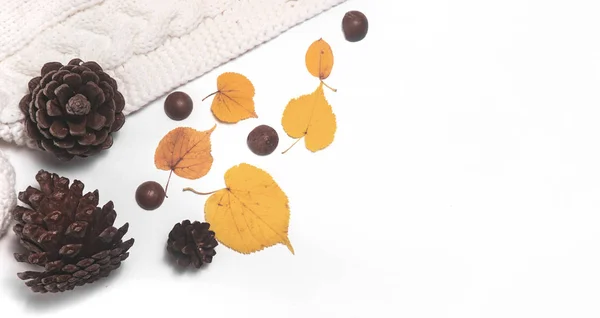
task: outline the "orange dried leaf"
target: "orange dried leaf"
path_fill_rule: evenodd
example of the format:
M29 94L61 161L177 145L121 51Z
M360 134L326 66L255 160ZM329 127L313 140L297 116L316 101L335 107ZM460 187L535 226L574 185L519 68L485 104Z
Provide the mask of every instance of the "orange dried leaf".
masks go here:
M216 125L209 130L205 131L199 131L192 128L184 127L175 128L163 137L159 143L155 153L155 166L159 169L173 172L180 177L188 179L197 179L206 175L209 171L213 162L213 158L211 152L211 135L216 127Z
M268 173L252 165L243 163L229 169L224 176L226 188L212 193L205 203L205 220L210 224L217 240L226 247L243 254L249 254L277 244L284 244L293 255L294 250L288 236L290 213L289 202L287 196ZM184 189L199 194L211 194L198 192L189 188Z
M253 98L255 94L255 90L253 85L250 80L243 75L236 73L228 72L220 75L217 79L217 91L205 97L203 100L211 96L215 95L212 102L211 109L212 112L218 120L228 123L236 123L242 120L250 118L257 118L254 102Z
M282 119L282 125L285 132L291 137L299 140L304 136L306 148L313 152L326 148L333 142L335 133L337 128L336 121L336 117L324 94L322 82L313 93L301 96L297 98L290 100L284 111Z
M311 44L308 49L305 56L305 61L307 69L311 75L323 80L329 77L331 73L334 63L334 58L332 50L330 46L327 42L322 39L319 39Z

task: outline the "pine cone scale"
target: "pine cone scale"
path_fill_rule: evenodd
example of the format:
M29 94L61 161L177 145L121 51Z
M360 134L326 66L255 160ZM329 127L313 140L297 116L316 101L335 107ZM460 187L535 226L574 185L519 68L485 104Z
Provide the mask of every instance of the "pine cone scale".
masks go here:
M17 274L20 279L25 280L38 278L40 275L40 273L39 272L29 271L25 271L27 272L22 272Z
M49 62L44 65L41 70L41 74L43 75L47 74L52 71L56 71L60 69L62 66L62 64L58 62Z
M44 90L45 86L49 84L49 83L53 81L53 75L57 73L56 69L51 71L47 73L43 74L42 74L37 85L40 85L36 88Z
M57 103L57 102L53 100L48 100L50 101L46 102L46 112L49 116L54 117L56 117L63 116L63 112L61 111L60 107Z
M69 134L73 136L85 136L87 132L86 133L87 118L85 117L81 117L83 118L78 118L67 122L67 125L69 129ZM92 133L90 132L90 134L94 134Z
M14 253L13 255L16 261L19 262L25 263L28 262L27 259L27 255L19 253Z
M63 82L67 84L67 85L76 89L78 89L81 85L83 83L83 79L82 78L79 74L75 73L69 73L63 77ZM72 71L74 72L78 72L77 68L73 68Z
M48 272L53 272L59 270L62 266L63 268L64 264L62 261L58 260L59 261L47 262L45 266L45 270Z

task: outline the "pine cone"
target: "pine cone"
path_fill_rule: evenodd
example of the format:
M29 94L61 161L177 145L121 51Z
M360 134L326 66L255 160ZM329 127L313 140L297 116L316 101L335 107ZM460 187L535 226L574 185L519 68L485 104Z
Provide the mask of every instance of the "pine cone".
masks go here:
M167 249L170 254L175 257L177 264L183 267L187 267L192 263L194 267L199 268L205 263L211 263L213 258L216 254L215 248L218 244L215 238L215 232L209 230L210 224L196 221L192 223L188 220L184 220L183 222L175 224L168 237L167 244Z
M66 65L56 62L46 63L41 70L41 75L30 80L28 86L30 91L21 99L19 107L25 116L25 128L28 136L37 142L39 148L52 153L61 160L70 160L76 156L81 157L88 157L111 147L113 142L112 133L118 131L123 125L125 121L123 111L125 104L123 96L118 90L116 81L103 71L97 63L92 61L84 62L79 59L73 59Z
M26 285L36 292L42 293L51 292L62 292L92 282L109 275L111 271L117 269L129 255L128 251L134 243L133 238L123 242L122 238L128 232L128 222L118 229L112 226L117 216L112 200L102 207L98 207L99 197L98 190L83 194L84 184L78 180L74 180L71 185L69 179L41 170L35 175L41 190L30 187L18 194L18 199L32 208L17 206L12 214L17 223L13 229L19 239L21 244L28 252L24 254L15 253L15 257L18 262L23 262L44 267L43 272L29 271L18 273L18 277L27 281Z

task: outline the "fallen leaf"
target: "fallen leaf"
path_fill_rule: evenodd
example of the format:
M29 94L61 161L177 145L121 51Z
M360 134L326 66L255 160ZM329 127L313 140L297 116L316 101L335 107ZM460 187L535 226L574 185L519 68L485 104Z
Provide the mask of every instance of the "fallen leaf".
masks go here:
M209 97L215 95L212 102L211 109L216 118L223 122L230 123L236 123L245 119L258 117L255 111L254 99L255 92L253 84L243 75L236 73L228 72L220 75L217 79L217 91L210 94L201 100L203 101Z
M169 178L165 187L166 193L172 172L183 178L194 180L200 178L206 175L212 167L213 159L211 152L211 142L210 138L212 133L216 127L216 125L209 130L205 131L200 131L187 127L183 127L175 128L165 135L159 143L156 149L154 159L156 167L161 170L170 170Z
M322 80L326 79L330 76L334 63L334 58L332 50L329 44L323 39L319 39L311 44L306 52L305 59L306 67L310 74Z
M226 188L213 192L206 193L198 192L190 188L183 189L202 195L210 195L205 204L205 220L209 223L215 234L216 239L222 244L233 250L243 254L249 254L277 244L284 244L293 255L294 250L288 237L288 230L290 214L289 202L287 196L267 172L249 164L243 163L229 169L224 176Z
M301 96L297 98L290 100L283 113L282 124L284 130L291 138L297 138L296 142L282 153L285 153L295 145L304 136L306 148L313 152L323 149L330 145L333 141L336 130L336 117L324 94L322 82L313 93Z

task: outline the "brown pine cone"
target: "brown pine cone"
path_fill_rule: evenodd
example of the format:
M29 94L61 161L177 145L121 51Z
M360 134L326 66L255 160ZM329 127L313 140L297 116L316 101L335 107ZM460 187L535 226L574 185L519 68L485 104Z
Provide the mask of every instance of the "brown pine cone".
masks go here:
M215 238L215 233L209 230L210 224L203 222L203 223L196 221L192 223L188 220L185 220L180 223L175 224L168 237L167 244L167 250L176 260L177 264L183 267L188 267L191 263L194 267L199 268L205 263L211 263L213 258L216 254L215 248L218 244Z
M42 293L50 292L55 293L73 289L77 286L92 283L101 278L107 276L121 264L129 255L128 251L134 243L133 238L123 242L122 238L128 232L128 223L117 229L113 225L117 215L111 200L102 207L98 207L99 197L98 190L83 194L84 184L75 179L70 186L69 179L41 170L35 175L41 189L29 187L18 195L19 200L31 207L16 206L13 212L13 217L17 222L13 229L27 253L15 253L15 260L43 267L43 271L28 271L17 274L32 291Z
M118 90L117 82L102 70L98 64L92 61L84 62L79 59L73 59L66 65L56 62L46 63L41 70L41 75L31 79L28 85L30 91L21 99L19 107L25 116L25 127L28 136L37 142L39 148L52 153L61 160L70 160L76 156L81 157L88 157L111 147L113 142L112 134L120 129L126 120L123 111L125 104L123 96Z

